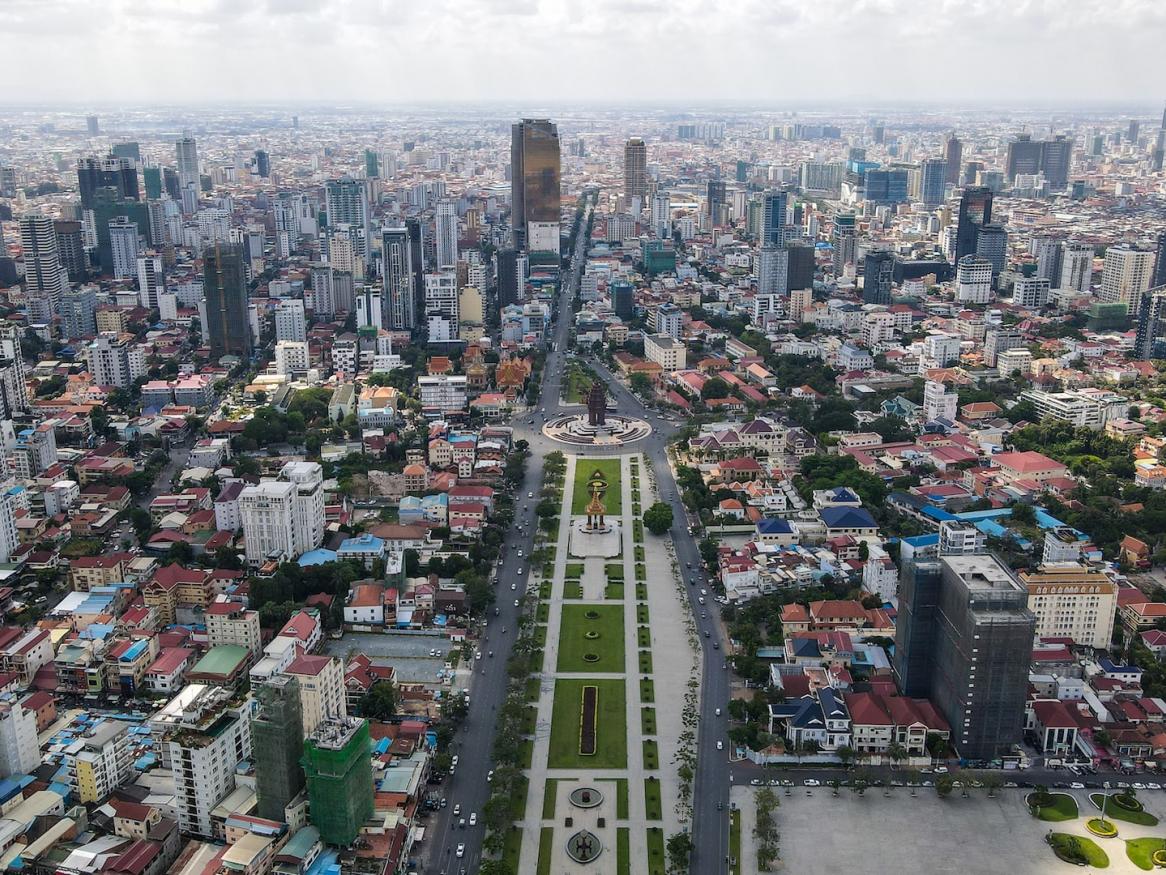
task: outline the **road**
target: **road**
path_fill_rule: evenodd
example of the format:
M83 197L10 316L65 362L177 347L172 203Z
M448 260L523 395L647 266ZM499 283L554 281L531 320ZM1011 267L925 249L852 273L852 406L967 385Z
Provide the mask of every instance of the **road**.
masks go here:
M515 440L526 439L532 451L516 503L516 530L504 546L505 563L499 572L499 617L489 617L489 640L483 647L496 655L475 662L470 712L457 737L459 760L455 775L441 789L449 804L434 815L426 829L430 868L425 869L455 875L463 866L467 873L476 871L481 860L482 825L461 829L453 815L454 805L460 805L462 818L475 811L480 819L490 790L485 775L492 766L488 739L492 739L494 715L504 699L507 686L505 664L514 641L518 610L514 600L525 593L529 566L517 558L518 549L529 558L535 529L534 501L521 497L532 491L537 496L542 480L542 458L551 451L573 452L584 457L614 455L630 451L642 452L650 460L661 498L673 507L672 539L686 578L698 577L698 584L687 587L703 650L702 689L697 768L693 788L692 854L690 871L704 875L728 872L729 779L726 705L729 699L730 679L721 632L712 615L716 603L699 604L702 562L695 542L687 531L687 515L667 461L667 443L678 428L649 410L597 360L588 362L606 382L620 412L648 420L654 429L650 436L627 447L574 449L552 441L540 432L544 413L548 419L565 410L560 401L561 381L572 317L572 306L585 262L585 236L581 233L559 296L552 331L554 349L547 354L537 408L512 419ZM465 843L464 858L454 857L457 843ZM517 591L509 591L509 582L517 584ZM724 749L717 750L717 740L724 742Z
M503 564L498 570L497 617L491 609L482 649L495 655L474 659L469 711L456 737L453 751L460 759L453 775L447 777L439 792L447 799L447 807L436 812L428 822L424 871L444 873L477 872L481 863L484 829L481 820L490 789L486 774L493 768L491 752L496 712L506 697L508 682L506 664L515 640L520 608L516 603L525 595L536 524L535 509L543 477L543 456L552 449L563 449L543 437L533 413L513 420L514 440L524 439L532 444L524 477L515 494L515 524L502 549ZM552 326L555 349L547 354L539 404L557 408L564 352L570 323L571 301L576 292L585 259L585 235L581 233L559 297L559 316ZM478 824L471 828L468 823L470 813L478 814ZM463 858L455 857L458 843L464 844ZM453 816L455 806L460 806L460 817ZM461 828L460 819L465 817L467 825ZM587 226L585 217L580 231Z

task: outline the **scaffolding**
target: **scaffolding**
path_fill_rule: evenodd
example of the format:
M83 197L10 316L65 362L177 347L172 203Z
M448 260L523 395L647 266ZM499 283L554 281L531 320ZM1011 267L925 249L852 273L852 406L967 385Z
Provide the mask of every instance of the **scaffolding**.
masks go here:
M303 765L307 780L311 822L319 831L322 839L327 843L340 846L350 846L357 836L360 828L373 814L373 787L370 740L367 720L348 718L326 718L304 745Z
M257 812L260 817L281 822L286 820L285 808L304 787L304 775L300 762L303 752L302 711L298 679L288 675L275 675L255 687L255 696L259 706L251 724L252 752L256 774Z

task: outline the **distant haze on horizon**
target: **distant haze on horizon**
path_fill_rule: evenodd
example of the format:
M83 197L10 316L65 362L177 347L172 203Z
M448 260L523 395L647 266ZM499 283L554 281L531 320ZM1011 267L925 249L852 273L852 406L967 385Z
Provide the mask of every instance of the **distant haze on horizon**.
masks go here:
M1160 106L1166 95L1160 44L1166 32L1166 4L1156 0L793 0L416 0L121 0L3 0L0 4L0 31L6 35L3 69L11 86L2 100L24 104L253 103L288 101L387 104L502 102L676 102L909 104L1026 106Z

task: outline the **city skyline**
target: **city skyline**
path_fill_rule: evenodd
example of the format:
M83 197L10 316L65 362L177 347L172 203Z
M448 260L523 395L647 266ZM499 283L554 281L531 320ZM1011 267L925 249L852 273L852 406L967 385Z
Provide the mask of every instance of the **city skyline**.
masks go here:
M974 5L903 0L856 6L834 0L805 7L754 1L723 7L697 0L577 3L536 0L437 2L423 5L353 0L235 4L212 0L190 4L112 5L96 10L70 0L17 2L0 9L0 26L13 37L7 55L13 70L34 66L41 72L24 81L15 102L125 102L226 102L245 89L250 99L355 102L524 100L581 101L618 94L621 100L862 101L1029 102L1156 103L1155 37L1166 25L1166 10L1148 0L1128 0L1117 7L1094 0L1074 4L1072 19L1054 5L990 0ZM881 47L908 62L887 87L876 86ZM388 45L398 68L424 68L426 76L385 78L384 53ZM289 47L310 47L325 64L286 64ZM45 38L69 64L44 65ZM214 64L192 46L214 45ZM279 87L257 72L279 68ZM169 74L157 76L158 58L165 58ZM508 46L504 63L494 47Z

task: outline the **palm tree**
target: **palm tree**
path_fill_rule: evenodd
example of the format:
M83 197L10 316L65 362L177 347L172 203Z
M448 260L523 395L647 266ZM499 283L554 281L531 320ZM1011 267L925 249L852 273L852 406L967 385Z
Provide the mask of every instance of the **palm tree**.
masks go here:
M908 758L908 753L905 747L898 742L894 742L888 746L887 754L892 761L892 768L897 767L899 763Z
M840 781L836 778L834 778L827 782L829 787L832 789L832 793L833 797L838 798L839 794Z

